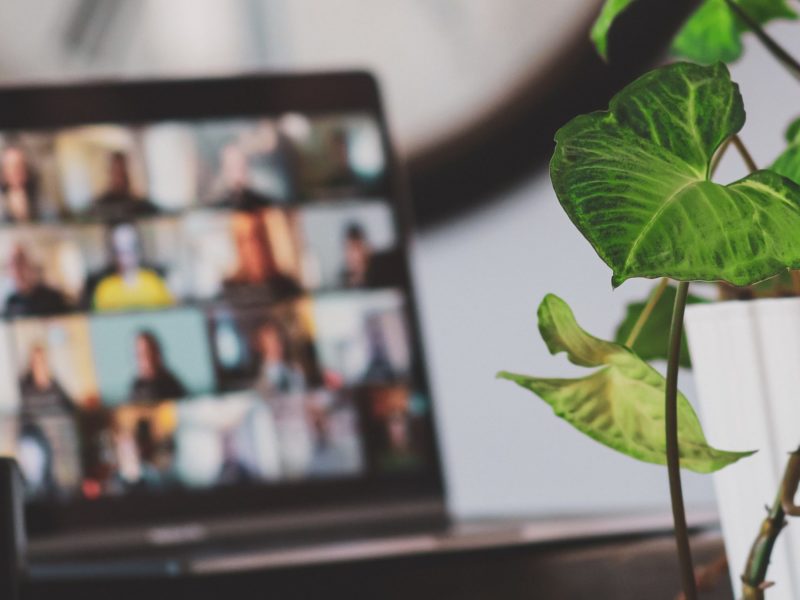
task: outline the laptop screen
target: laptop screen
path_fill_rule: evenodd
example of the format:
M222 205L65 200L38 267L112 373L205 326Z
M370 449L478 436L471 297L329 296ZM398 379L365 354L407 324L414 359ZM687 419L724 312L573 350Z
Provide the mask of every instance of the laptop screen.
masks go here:
M76 508L82 522L93 522L91 506L103 506L140 519L135 506L147 507L150 518L177 501L183 512L244 504L242 498L259 498L251 508L322 503L349 489L350 495L418 486L438 474L429 398L420 367L402 232L393 188L386 133L378 113L368 108L304 111L288 105L281 111L136 120L68 122L62 126L8 127L0 133L0 452L15 454L25 475L27 500L54 515Z

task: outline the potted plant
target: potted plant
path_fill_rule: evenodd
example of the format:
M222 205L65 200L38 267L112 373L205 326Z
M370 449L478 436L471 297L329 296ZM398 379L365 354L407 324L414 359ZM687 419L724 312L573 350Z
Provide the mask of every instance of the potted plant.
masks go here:
M706 473L716 472L753 454L752 437L731 435L724 439L733 450L721 450L710 445L690 403L677 389L679 365L687 363L682 324L687 303L694 303L690 338L696 367L711 375L697 378L701 395L717 395L716 410L708 410L706 428L716 433L730 424L721 395L711 391L727 369L754 370L753 364L732 364L725 346L735 340L719 337L704 346L709 334L700 331L704 313L714 311L688 293L690 282L717 282L725 296L780 294L797 287L800 251L800 122L789 127L790 148L768 169L758 170L738 133L746 120L743 101L723 62L737 59L741 51L741 36L750 30L790 73L800 78L800 65L761 28L774 18L797 18L784 0L703 0L673 41L673 52L693 61L669 64L644 75L616 94L605 111L578 116L558 130L549 173L561 207L611 270L614 288L632 277L659 279L648 299L632 310L616 342L599 339L582 330L567 303L553 294L546 296L538 308L539 331L552 354L564 352L572 363L592 370L584 378L556 379L501 372L498 376L515 382L550 404L556 413L586 435L633 458L667 466L683 592L687 600L698 598L681 489L680 468ZM776 444L761 455L781 456L780 469L748 457L759 476L744 478L732 468L718 491L734 495L743 492L771 503L766 516L755 514L761 525L752 527L741 579L744 599L765 598L767 568L787 515L800 514L793 501L800 477L800 451L790 452L800 440L800 418L782 423L795 444L779 449ZM605 57L609 32L616 18L636 0L607 0L591 33L599 52ZM724 185L713 181L714 171L724 151L738 150L748 168L740 180ZM800 360L799 343L795 368L779 360L762 371L766 378L783 368L797 373ZM800 571L786 568L779 573L784 591L791 589L793 575ZM663 356L668 359L666 377L645 361ZM704 368L713 355L720 372ZM739 430L759 424L741 418ZM780 318L772 328L780 332Z

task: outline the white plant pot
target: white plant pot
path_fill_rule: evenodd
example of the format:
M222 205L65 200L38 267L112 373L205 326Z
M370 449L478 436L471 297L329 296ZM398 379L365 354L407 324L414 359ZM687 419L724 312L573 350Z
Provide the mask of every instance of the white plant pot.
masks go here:
M740 577L750 548L765 514L765 507L774 501L789 453L800 445L800 298L690 305L687 309L685 321L701 418L709 442L716 447L733 450L757 449L758 453L713 475L722 528L735 590L741 589ZM766 579L777 582L767 595L770 600L797 600L800 596L800 519L796 519L782 532L774 551Z

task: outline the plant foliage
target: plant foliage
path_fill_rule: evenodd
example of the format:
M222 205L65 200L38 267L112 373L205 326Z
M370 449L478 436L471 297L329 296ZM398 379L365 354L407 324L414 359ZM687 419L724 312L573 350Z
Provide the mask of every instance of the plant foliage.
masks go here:
M669 285L656 303L652 311L633 344L630 348L643 360L652 360L667 359L668 342L671 318L676 295L676 286ZM615 342L624 345L646 305L648 301L628 303L625 317L619 326L615 334ZM685 332L682 338L679 365L687 368L692 367ZM686 302L690 304L708 302L699 296L689 295Z
M706 0L701 6L689 19L673 40L672 49L673 54L702 64L712 64L718 61L733 62L742 55L742 34L748 30L747 26L731 11L724 0ZM787 5L786 0L738 0L737 4L760 25L775 19L797 19L797 14Z
M725 0L705 0L686 22L673 40L671 51L676 55L703 64L712 64L718 61L731 62L737 60L742 54L742 34L747 31L747 26L728 7ZM607 0L602 9L591 31L591 37L600 55L607 60L608 48L608 37L615 21L635 0ZM776 19L797 19L797 13L791 9L786 0L734 0L759 26Z
M594 43L598 52L604 59L608 60L608 36L612 26L618 16L636 0L606 0L606 1L591 30L590 37Z
M551 406L554 412L586 435L607 446L639 460L666 465L666 447L664 421L665 380L662 375L625 346L595 338L579 327L569 306L561 299L552 294L545 297L538 309L539 330L551 353L565 352L571 362L579 366L600 368L586 377L573 379L559 379L541 378L502 372L497 376L510 380L535 393ZM681 467L703 473L715 471L753 453L718 450L708 445L697 417L688 400L680 393L678 399L679 436Z
M771 167L772 170L792 180L796 183L800 184L800 117L787 128L786 135L787 147L781 155L776 160Z
M683 281L723 281L739 286L754 284L790 268L800 268L800 186L772 171L758 171L725 187L709 180L710 162L721 143L741 129L746 118L740 93L723 63L708 67L679 62L653 71L631 83L611 100L609 110L578 116L558 131L550 170L552 183L563 209L613 272L612 283L615 287L631 277L666 277Z

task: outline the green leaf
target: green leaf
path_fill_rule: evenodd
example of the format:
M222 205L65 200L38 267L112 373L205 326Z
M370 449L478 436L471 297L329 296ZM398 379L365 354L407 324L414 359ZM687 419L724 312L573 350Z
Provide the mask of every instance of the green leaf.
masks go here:
M785 134L785 138L788 143L800 143L800 118L796 118L787 128Z
M718 61L731 62L741 57L742 49L741 35L749 29L730 9L724 0L705 0L701 7L690 17L673 41L672 50L674 54L702 64L711 64ZM776 19L796 19L797 15L788 5L786 0L736 0L742 9L760 25Z
M625 10L635 0L607 0L604 5L590 32L590 38L594 43L597 51L603 59L608 60L607 54L608 34L617 16Z
M502 372L497 377L510 380L535 393L552 407L556 415L564 419L580 431L599 442L636 459L657 464L666 464L666 446L664 416L665 381L662 375L624 346L593 337L579 327L570 308L563 300L551 294L545 297L538 309L539 329L551 353L565 352L572 363L587 367L602 367L586 377L574 379L548 379ZM678 399L678 430L681 467L704 474L715 471L753 453L722 451L708 445L697 417L688 400L680 393Z
M613 271L612 283L615 287L631 277L665 277L685 281L725 281L738 286L749 285L800 265L800 186L775 173L761 170L725 187L709 181L710 162L719 145L742 127L745 117L741 96L723 63L708 68L680 62L652 71L630 84L611 100L609 110L576 117L556 133L556 148L550 166L551 179L559 201L569 217Z
M747 26L739 20L728 7L725 0L705 0L690 17L673 40L672 50L674 54L702 64L712 64L718 61L730 62L740 58L742 51L741 35L747 31ZM634 0L606 0L590 34L599 54L607 60L608 35L617 17L631 5ZM761 25L776 19L796 19L797 15L789 6L786 0L736 0L743 10Z
M669 285L663 292L638 335L631 348L642 360L649 360L668 359L667 352L671 319L676 293L676 286ZM615 341L623 346L647 303L646 301L628 304L624 320L620 324L615 335ZM691 368L691 363L685 331L681 343L680 366ZM690 294L687 299L688 304L703 303L708 301L703 298Z
M684 25L673 40L671 50L673 54L704 64L712 64L718 61L730 62L740 58L742 51L742 44L739 30L737 25L738 19L727 6L724 0L706 0Z
M771 167L773 171L790 179L800 185L800 117L788 126L785 137L789 145L784 151L776 160Z

